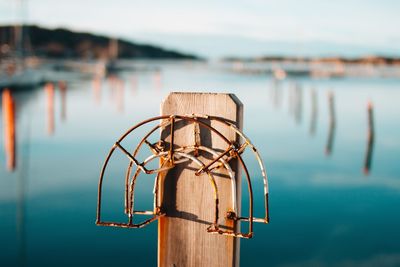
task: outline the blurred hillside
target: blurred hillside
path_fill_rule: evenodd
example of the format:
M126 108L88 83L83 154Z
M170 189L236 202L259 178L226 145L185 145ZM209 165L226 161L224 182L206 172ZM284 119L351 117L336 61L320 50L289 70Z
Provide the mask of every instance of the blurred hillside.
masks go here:
M198 59L196 56L175 51L168 50L155 46L135 43L120 39L111 39L110 37L79 32L75 32L65 29L49 29L36 26L24 26L19 29L19 38L15 26L0 26L0 57L8 56L17 50L22 50L28 54L33 54L37 56L52 58L67 58L94 59L109 58L114 57L127 59L132 58L161 59ZM118 49L111 48L116 45Z

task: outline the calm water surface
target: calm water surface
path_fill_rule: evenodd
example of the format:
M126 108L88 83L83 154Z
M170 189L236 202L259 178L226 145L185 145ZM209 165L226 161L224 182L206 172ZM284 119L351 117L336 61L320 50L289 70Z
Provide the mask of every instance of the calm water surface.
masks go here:
M241 241L241 266L400 266L400 163L400 124L400 80L387 78L291 79L275 82L267 75L238 74L214 64L196 63L155 63L141 62L139 69L121 72L115 79L104 78L96 79L74 75L64 76L68 85L65 95L56 87L54 93L54 104L50 105L51 93L42 87L26 91L12 92L16 105L16 167L14 171L7 170L4 140L4 119L1 115L0 173L0 266L155 266L157 261L157 223L139 230L97 227L95 223L98 175L108 149L123 132L141 120L158 115L160 101L171 91L206 91L235 93L244 104L244 130L261 152L269 174L271 223L267 225L255 224L255 238ZM372 101L374 108L375 132L369 175L365 171L368 130L367 101ZM253 176L257 216L262 216L262 184L256 163L249 158L249 166ZM116 180L106 185L113 198L108 197L109 207L121 200L120 183ZM328 96L333 94L336 128L330 129ZM116 175L126 163L126 156L109 168ZM142 186L149 194L141 194L140 199L151 199L152 183L146 181ZM106 214L119 218L116 212L110 211ZM151 201L144 208L151 208Z

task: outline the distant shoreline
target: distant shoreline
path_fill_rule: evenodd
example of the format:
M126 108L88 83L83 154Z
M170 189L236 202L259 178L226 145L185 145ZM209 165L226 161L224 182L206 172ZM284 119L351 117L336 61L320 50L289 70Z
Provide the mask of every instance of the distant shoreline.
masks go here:
M290 63L310 63L308 64L317 63L344 64L359 64L382 65L393 65L400 66L400 57L391 57L379 56L371 55L373 56L353 57L339 57L341 56L333 57L303 57L281 56L268 56L248 58L232 57L228 57L223 59L223 61L230 62L267 62Z
M192 54L188 54L173 50L169 50L155 45L141 44L118 38L113 38L106 36L83 32L77 32L62 28L52 29L45 28L34 25L25 25L20 27L13 25L8 25L4 26L0 26L0 58L10 57L17 52L26 55L34 55L40 57L55 59L147 59L202 60L202 58Z

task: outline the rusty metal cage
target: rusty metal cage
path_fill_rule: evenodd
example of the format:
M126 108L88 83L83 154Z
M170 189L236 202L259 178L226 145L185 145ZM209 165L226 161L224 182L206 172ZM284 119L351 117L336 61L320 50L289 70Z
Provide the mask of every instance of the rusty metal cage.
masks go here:
M103 165L100 175L98 187L98 197L96 225L130 228L141 228L163 216L167 215L163 209L160 196L161 187L160 178L177 165L189 161L193 162L198 168L194 174L199 176L204 174L208 176L214 193L215 211L213 221L207 229L207 232L250 239L253 235L253 222L269 223L268 198L268 180L265 167L258 151L245 134L236 127L234 123L219 117L200 114L191 114L189 115L167 115L150 118L137 124L124 133L111 148ZM125 176L125 204L124 211L127 216L127 222L115 222L103 221L101 215L103 182L108 164L113 154L117 149L123 152L129 160ZM231 181L232 195L232 208L224 215L229 219L239 222L248 222L248 232L244 233L220 228L218 223L219 213L219 201L218 188L212 171L223 167L228 174ZM248 146L253 152L261 170L264 188L264 204L265 216L261 218L253 217L253 193L250 174L241 155ZM153 210L138 211L134 209L134 195L136 182L140 173L155 174ZM249 194L249 213L247 217L239 214L236 196L236 183L235 176L230 165L232 159L236 159L245 175ZM175 124L181 121L193 125L194 143L183 146L177 146L174 141ZM124 139L133 132L144 125L156 122L158 123L141 139L132 154L121 144ZM211 132L223 140L227 148L221 152L202 145L199 136L199 130L202 127ZM236 142L229 141L224 135L205 120L221 123L236 133L240 141ZM155 143L149 142L148 138L158 130L169 128L170 143L161 138ZM137 156L143 145L147 145L152 154L140 163ZM213 156L207 164L199 160L199 152L206 152ZM138 223L133 223L134 215L150 215L148 219ZM159 168L149 169L146 165L154 160L159 160Z

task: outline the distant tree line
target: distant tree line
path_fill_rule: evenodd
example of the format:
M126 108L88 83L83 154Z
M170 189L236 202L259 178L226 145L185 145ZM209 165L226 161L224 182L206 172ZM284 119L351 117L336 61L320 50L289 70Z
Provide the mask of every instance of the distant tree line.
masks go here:
M31 54L42 57L57 58L63 59L70 58L92 59L111 58L110 44L113 40L108 37L87 33L75 32L65 29L48 29L35 26L26 26L20 27L12 25L10 26L0 26L0 56L5 56L18 50L22 53ZM155 59L199 59L195 56L165 49L151 45L139 44L120 39L114 40L118 47L116 57L126 59L132 58Z

